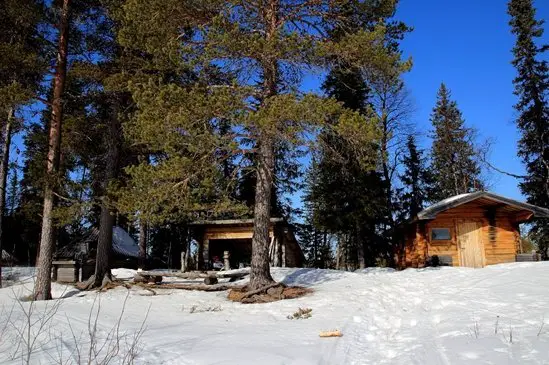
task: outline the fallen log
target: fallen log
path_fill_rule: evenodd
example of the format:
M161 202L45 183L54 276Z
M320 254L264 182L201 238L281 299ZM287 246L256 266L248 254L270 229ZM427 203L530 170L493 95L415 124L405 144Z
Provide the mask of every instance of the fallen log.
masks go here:
M243 277L250 274L250 268L245 268L243 269L239 269L224 271L217 271L215 272L217 277L220 278L238 278Z
M241 289L241 286L237 286L225 284L208 285L200 283L201 284L166 284L148 285L151 287L161 289L172 289L193 290L210 292L217 291L223 291L231 289Z
M134 283L154 283L156 284L162 282L162 276L157 275L153 276L147 275L143 275L142 272L139 272L135 274L133 279Z
M212 278L227 278L236 279L241 278L246 276L250 273L249 269L237 269L239 270L221 271L207 271L205 272L197 271L182 273L183 272L159 271L141 271L137 273L143 276L153 276L176 277L185 279L189 279Z

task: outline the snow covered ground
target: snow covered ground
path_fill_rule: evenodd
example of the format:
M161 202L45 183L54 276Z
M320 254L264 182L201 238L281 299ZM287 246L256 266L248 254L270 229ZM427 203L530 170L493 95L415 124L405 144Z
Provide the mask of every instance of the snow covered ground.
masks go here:
M119 330L127 335L122 341L120 355L139 329L150 306L136 364L296 364L549 364L549 262L496 265L482 269L448 268L397 271L372 269L354 273L308 269L272 269L274 277L291 285L303 285L315 289L313 294L302 298L265 304L244 305L227 301L225 292L208 293L177 290L161 290L154 296L141 289L131 288ZM76 363L73 333L82 347L89 343L88 318L93 305L101 304L97 336L103 338L116 326L128 290L120 287L101 294L99 300L96 293L81 293L70 287L54 284L54 296L63 296L45 335L31 357L31 363L58 363L61 356L68 363ZM15 304L13 297L22 296L32 283L30 278L26 284L0 289L0 364L21 364L21 359L11 360L16 348L17 328L25 328L23 311L30 303ZM287 317L301 308L312 308L312 318L291 321ZM319 331L338 329L344 334L342 338L319 338ZM47 302L37 302L34 313L47 312ZM120 277L133 277L133 271L120 269L113 272ZM122 362L120 356L111 363Z

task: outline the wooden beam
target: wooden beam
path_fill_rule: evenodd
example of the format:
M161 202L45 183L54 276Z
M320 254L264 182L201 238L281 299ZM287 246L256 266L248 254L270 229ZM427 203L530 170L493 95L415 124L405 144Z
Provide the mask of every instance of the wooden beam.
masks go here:
M252 239L253 232L251 230L249 231L244 231L232 232L228 231L222 232L206 232L205 236L206 238L211 240L230 239Z
M213 240L236 239L252 239L253 232L251 229L244 231L234 231L230 230L218 231L211 231L207 230L204 236L206 239ZM269 237L273 238L273 231L269 231Z

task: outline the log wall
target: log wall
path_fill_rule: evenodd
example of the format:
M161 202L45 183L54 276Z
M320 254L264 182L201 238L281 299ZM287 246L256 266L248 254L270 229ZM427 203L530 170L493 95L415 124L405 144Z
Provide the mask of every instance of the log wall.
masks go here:
M434 220L425 222L425 228L421 229L422 222L416 223L416 232L414 236L408 234L406 242L406 267L413 267L423 266L428 257L435 255L450 258L452 266L460 266L461 261L457 231L457 226L461 220L477 221L481 223L482 229L481 235L484 246L485 257L487 265L511 262L515 262L520 242L520 232L514 216L507 212L495 210L490 220L490 214L486 207L474 202L472 202L440 213ZM449 228L452 239L443 241L431 241L431 232L432 228ZM492 230L490 223L494 223Z

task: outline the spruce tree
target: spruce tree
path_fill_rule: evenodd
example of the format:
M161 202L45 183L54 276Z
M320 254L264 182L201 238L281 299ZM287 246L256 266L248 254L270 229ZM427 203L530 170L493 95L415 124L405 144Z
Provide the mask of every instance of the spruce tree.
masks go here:
M484 186L481 177L481 169L477 160L478 154L474 143L475 131L465 125L464 120L456 102L452 100L450 90L442 83L437 94L437 101L430 118L433 128L431 135L433 141L431 150L433 182L433 190L430 200L434 201L465 193L482 190Z
M19 205L20 197L20 188L19 175L18 171L19 167L15 161L10 168L11 172L10 173L9 182L6 193L7 193L5 214L12 216L14 215Z
M304 254L307 267L326 268L332 268L333 256L329 237L331 236L320 218L323 213L321 205L323 201L317 196L315 196L319 188L319 183L318 179L319 171L315 158L313 159L307 173L306 178L304 202L304 209L301 214L303 222L296 225L299 242Z
M513 50L514 58L512 63L518 73L513 82L515 87L514 93L519 99L515 107L518 113L516 123L521 135L518 145L518 153L526 166L527 176L520 184L521 190L527 197L529 203L549 208L549 65L544 56L549 49L549 45L538 44L544 32L543 25L545 21L536 19L536 11L531 0L511 0L508 4L508 12L511 17L510 24L512 33L517 37ZM549 231L546 222L535 222L533 229L535 230L538 244L543 255L547 259L547 249L549 245Z
M432 177L430 171L426 165L426 159L423 155L423 152L417 148L415 137L409 134L407 141L407 150L402 162L404 169L400 177L400 181L404 187L404 191L401 197L405 216L399 220L412 219L423 209L428 199L431 190Z
M127 28L120 38L126 46L140 47L152 53L159 65L179 63L179 74L190 68L200 76L207 76L206 72L214 65L234 73L235 77L230 84L214 85L199 81L190 87L182 88L175 83L151 78L149 82L134 86L134 97L140 109L137 122L133 127L135 135L149 139L148 132L169 129L180 132L170 136L186 143L196 155L178 171L156 171L155 184L163 180L185 192L212 163L206 158L219 148L230 148L233 153L242 152L242 146L234 143L226 147L206 132L212 124L222 118L231 121L234 132L249 131L245 137L252 140L257 158L254 209L254 225L250 289L257 289L271 283L268 254L272 188L275 165L275 151L278 141L285 140L291 142L293 146L304 145L310 140L310 136L329 121L336 121L335 128L341 135L352 136L354 149L365 148L359 156L365 164L372 163L371 140L376 136L375 121L344 109L334 100L317 95L299 93L299 76L303 70L312 67L324 68L342 62L361 68L379 68L388 63L394 63L397 56L389 55L383 46L386 29L382 24L373 30L350 31L337 42L329 40L327 34L338 22L333 3L329 1L297 1L271 0L260 2L222 1L167 2L156 0L129 0L126 4L124 18ZM356 10L359 15L370 10L361 2L357 2ZM141 181L148 180L144 170L138 168L131 173L141 172ZM393 1L381 1L382 5L393 6ZM157 134L166 141L166 135ZM166 20L158 23L159 17ZM205 167L203 161L209 162Z

